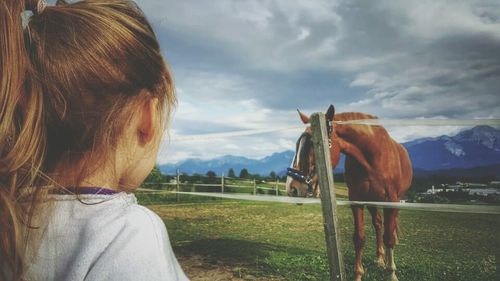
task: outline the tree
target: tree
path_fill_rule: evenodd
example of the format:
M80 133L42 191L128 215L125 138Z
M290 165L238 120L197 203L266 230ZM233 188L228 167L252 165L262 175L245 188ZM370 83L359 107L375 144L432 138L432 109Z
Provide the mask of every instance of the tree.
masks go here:
M216 173L213 171L209 170L206 174L207 178L208 177L206 182L209 183L215 183L217 181L216 177L217 177Z
M209 170L206 174L206 176L210 178L214 178L216 177L216 173L213 171Z
M230 168L227 175L228 177L235 178L236 176L234 171L233 168Z
M249 178L249 173L247 169L244 168L240 171L239 178L244 179L245 179Z
M143 183L147 183L149 184L144 186L148 187L152 187L156 185L157 184L164 182L164 176L157 165L155 165L155 166L150 173L146 178Z
M272 171L271 171L269 175L269 177L273 180L275 180L277 175L276 176L276 172Z

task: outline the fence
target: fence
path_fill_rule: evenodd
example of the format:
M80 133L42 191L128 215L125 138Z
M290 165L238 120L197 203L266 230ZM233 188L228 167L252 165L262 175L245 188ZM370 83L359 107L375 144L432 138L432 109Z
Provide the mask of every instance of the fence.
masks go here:
M489 118L491 119L366 119L342 121L334 121L335 124L370 125L393 126L460 126L458 127L485 125L494 126L500 126L500 119L495 119ZM260 129L244 130L220 133L215 133L196 135L172 136L170 141L177 142L204 142L208 140L220 139L245 136L264 134L304 129L307 126L301 125L303 126L279 127L272 127L265 129Z
M338 222L336 209L337 203L328 147L328 137L324 113L316 113L311 116L311 123L317 172L319 176L319 186L321 190L321 203L323 215L325 233L331 280L346 280L344 265L340 249L340 237L338 233ZM500 119L484 119L450 120L446 119L392 120L371 119L367 120L356 120L337 122L343 124L383 125L428 126L456 126L489 125L500 126ZM500 214L500 207L490 206L479 206L436 204L422 204L414 205L410 203L366 202L347 202L349 204L373 206L387 208L407 208L411 206L415 209L451 212L464 212L479 213ZM173 141L192 141L258 134L299 128L297 126L290 128L284 128L235 132L205 135L201 136L174 137ZM232 195L224 194L225 188L236 187L245 188L249 186L225 184L227 179L222 176L219 184L207 184L191 183L194 187L199 186L220 188L221 193L214 196L225 198L246 199ZM278 196L280 192L278 181L274 189L276 197L272 199L268 197L255 196L258 189L255 180L253 186L253 200L265 198L265 201L282 202L291 200L284 200ZM175 183L167 183L167 185L175 185L177 194L188 194L204 196L213 196L215 194L195 192L180 192L181 186L179 173L177 173ZM303 203L310 203L307 198L298 198ZM261 189L274 190L267 187L258 187Z
M255 179L245 179L228 177L223 174L219 177L203 177L205 182L183 181L180 179L181 175L178 170L176 175L171 177L175 178L173 181L169 182L156 183L152 182L143 183L144 186L151 187L157 186L163 189L162 187L174 187L177 193L181 192L181 187L185 187L190 188L192 192L196 192L197 187L213 188L213 192L218 192L222 193L235 191L231 189L249 190L253 195L262 194L267 194L265 193L279 196L287 192L284 187L286 183L280 181L278 177L272 181L267 181L263 180L259 181ZM138 191L150 191L143 188ZM214 183L208 183L208 181L214 181Z

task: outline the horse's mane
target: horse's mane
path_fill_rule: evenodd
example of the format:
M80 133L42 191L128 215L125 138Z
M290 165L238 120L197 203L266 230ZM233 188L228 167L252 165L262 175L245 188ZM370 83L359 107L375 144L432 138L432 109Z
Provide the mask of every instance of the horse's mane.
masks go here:
M378 119L378 117L373 115L357 112L344 112L342 113L335 114L334 119L336 121L359 120L362 119Z
M339 124L335 125L337 133L341 136L345 137L349 136L353 137L357 134L367 136L380 136L389 137L387 132L382 126L354 125L350 125ZM373 115L357 112L345 112L343 113L335 114L334 121L362 120L365 119L378 119L378 117Z
M309 159L309 155L312 148L312 142L311 137L307 134L302 134L302 135L298 140L296 146L296 153L299 153L298 158L295 159L296 163L300 165L300 169L304 172L308 172L310 167ZM304 141L304 143L299 152L299 149L301 141Z

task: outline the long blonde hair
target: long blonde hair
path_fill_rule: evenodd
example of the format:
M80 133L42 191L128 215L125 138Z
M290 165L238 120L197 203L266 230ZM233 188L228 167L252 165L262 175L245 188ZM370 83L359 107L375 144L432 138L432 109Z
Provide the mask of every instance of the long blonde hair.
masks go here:
M162 56L158 42L152 29L142 12L133 2L124 0L89 0L69 4L59 0L56 6L48 6L41 12L36 10L39 0L0 0L0 261L0 280L18 280L22 278L25 246L31 228L30 221L43 194L41 186L54 184L49 176L60 163L79 163L79 173L68 181L75 186L105 161L109 161L108 152L116 147L117 141L138 104L150 98L158 98L159 126L166 128L171 110L176 102L172 76ZM26 9L35 11L24 28L22 16Z

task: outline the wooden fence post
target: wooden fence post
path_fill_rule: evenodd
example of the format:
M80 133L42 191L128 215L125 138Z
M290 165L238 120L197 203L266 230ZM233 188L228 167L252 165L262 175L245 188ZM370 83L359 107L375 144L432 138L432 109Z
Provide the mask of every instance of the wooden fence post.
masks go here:
M334 187L333 177L328 139L327 126L326 119L324 113L316 113L311 116L312 137L316 163L316 167L319 178L319 184L321 195L321 203L323 214L325 236L327 247L328 256L330 268L330 276L331 280L340 281L346 280L346 276L344 266L341 249L340 232L338 224L336 205L336 199Z
M176 201L178 202L180 201L180 197L178 192L180 191L180 174L179 169L177 169L176 174L176 192L177 190L176 197Z
M254 178L253 183L253 195L256 195L256 181Z
M279 187L278 182L279 184L279 180L277 177L275 185L276 196L279 196Z
M222 173L221 182L221 193L224 193L224 173Z

